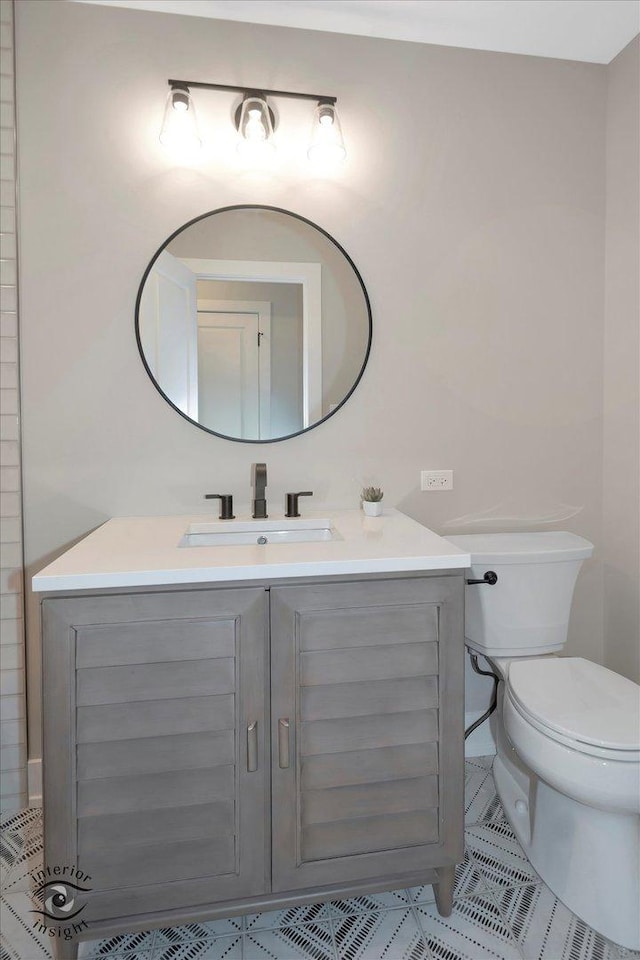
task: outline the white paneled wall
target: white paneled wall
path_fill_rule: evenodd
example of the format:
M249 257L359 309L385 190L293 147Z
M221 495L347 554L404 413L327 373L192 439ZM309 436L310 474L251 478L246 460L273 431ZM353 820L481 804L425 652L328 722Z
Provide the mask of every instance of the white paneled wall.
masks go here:
M0 296L1 317L0 338L0 564L1 617L0 678L0 808L3 813L25 806L27 802L25 695L21 495L20 470L17 297L17 262L14 65L13 54L13 0L0 0L0 159L1 163L0 198Z

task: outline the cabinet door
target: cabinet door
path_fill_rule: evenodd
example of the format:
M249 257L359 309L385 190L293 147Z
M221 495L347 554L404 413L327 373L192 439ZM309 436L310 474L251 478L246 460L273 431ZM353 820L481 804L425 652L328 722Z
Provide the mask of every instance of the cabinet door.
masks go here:
M440 865L452 864L462 857L463 793L462 578L441 577L278 588L271 591L272 647L272 688L273 890L282 891L300 887L405 875Z
M84 920L99 919L172 909L264 893L268 889L267 824L268 757L265 753L265 701L266 595L263 589L252 588L44 600L45 738L45 854L48 865L73 866L90 877Z

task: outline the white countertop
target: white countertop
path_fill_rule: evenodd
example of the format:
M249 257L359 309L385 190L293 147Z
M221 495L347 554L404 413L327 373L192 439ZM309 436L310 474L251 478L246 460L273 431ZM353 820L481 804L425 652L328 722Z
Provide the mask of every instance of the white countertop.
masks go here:
M177 516L116 518L109 520L38 573L32 580L33 590L37 592L233 581L464 568L470 566L470 555L397 510L386 510L381 517L367 518L359 509L325 512L339 536L328 542L204 546L186 547L179 545L191 523L217 523L211 516ZM279 515L270 513L269 520L280 519ZM236 518L256 523L249 516ZM223 532L225 522L218 521Z

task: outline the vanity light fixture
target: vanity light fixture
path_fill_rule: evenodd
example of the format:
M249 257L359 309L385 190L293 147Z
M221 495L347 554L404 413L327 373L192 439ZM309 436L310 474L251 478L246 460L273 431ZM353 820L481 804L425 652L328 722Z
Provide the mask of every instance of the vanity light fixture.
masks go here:
M243 102L236 112L236 126L239 134L237 150L244 158L259 159L274 150L273 134L275 123L275 117L268 105L265 97L260 93L245 94Z
M243 99L233 115L238 135L238 150L241 155L253 157L271 153L274 148L273 135L277 120L266 98L290 98L315 101L316 107L311 142L308 151L308 159L325 163L345 160L346 152L336 107L337 97L277 90L260 90L238 86L194 81L169 79L170 92L167 101L160 140L163 145L176 149L179 144L192 150L201 145L190 88L210 89L243 94Z
M171 87L167 100L159 139L163 146L175 153L188 154L195 154L203 145L199 134L195 110L189 89L185 84L175 83Z
M308 152L309 160L326 164L332 164L344 160L346 155L340 123L335 106L335 102L323 100L317 104L312 131L312 137Z

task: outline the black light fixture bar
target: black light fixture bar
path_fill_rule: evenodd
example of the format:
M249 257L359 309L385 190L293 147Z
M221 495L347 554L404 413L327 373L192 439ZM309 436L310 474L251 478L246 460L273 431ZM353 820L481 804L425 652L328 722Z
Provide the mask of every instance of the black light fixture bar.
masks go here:
M253 87L248 87L184 80L169 79L168 82L171 88L178 88L182 87L211 89L253 95L259 94L263 96L281 97L285 97L297 99L302 99L333 104L337 103L337 97L285 91L271 90Z

